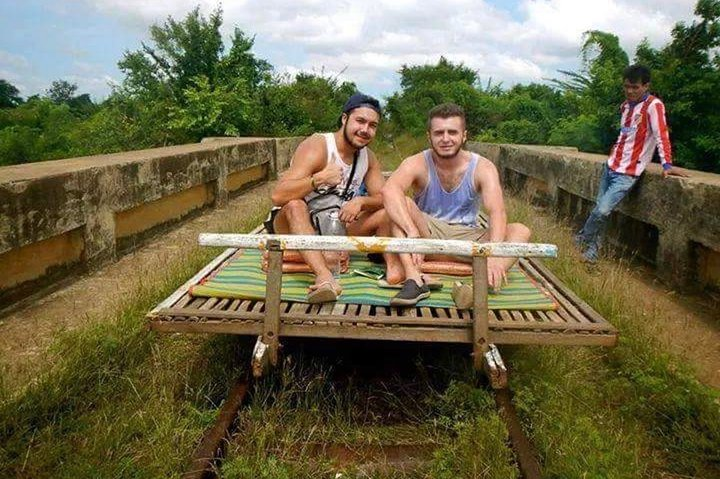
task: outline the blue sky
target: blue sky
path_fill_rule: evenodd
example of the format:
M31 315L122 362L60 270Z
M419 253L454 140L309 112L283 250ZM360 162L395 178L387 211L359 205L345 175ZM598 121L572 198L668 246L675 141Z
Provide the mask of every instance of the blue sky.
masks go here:
M584 30L597 29L614 32L631 56L637 43L646 37L657 48L669 40L672 26L678 21L691 21L695 2L690 0L656 0L651 6L628 0L603 0L583 2L575 0L448 0L431 6L418 0L336 1L331 3L318 0L224 0L223 5L226 36L235 26L256 37L255 53L270 62L279 74L312 71L334 76L343 71L339 78L354 81L361 90L383 97L398 88L397 70L401 65L435 62L441 54L454 61L461 61L477 71L481 77L508 85L555 77L558 69L578 69L578 54ZM43 93L55 79L63 79L79 84L79 93L89 93L98 101L107 96L111 84L121 82L123 77L116 65L124 51L138 49L142 41L148 41L148 26L162 22L170 15L180 19L197 4L206 14L218 5L213 1L158 0L154 3L138 0L0 1L0 76L19 88L22 96Z

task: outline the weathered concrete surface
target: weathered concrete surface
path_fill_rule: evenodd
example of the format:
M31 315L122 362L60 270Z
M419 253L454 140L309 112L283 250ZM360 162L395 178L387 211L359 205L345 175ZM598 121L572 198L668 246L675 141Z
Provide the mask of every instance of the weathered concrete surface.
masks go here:
M31 279L25 273L20 282L8 277L0 285L0 309L42 287L78 271L83 271L115 258L118 252L118 238L123 253L169 224L186 217L209 205L221 207L227 203L229 195L251 185L275 177L279 166L286 165L300 138L211 138L195 144L19 165L0 168L0 264L8 276L30 260L25 270L34 272ZM75 236L79 230L82 242L67 249L67 254L32 255L32 244L67 244L66 236L71 231ZM174 207L168 208L165 199L172 199Z
M659 165L652 163L629 196L619 205L610 235L630 249L641 249L647 258L656 265L659 276L675 285L690 286L707 283L713 286L719 286L720 271L716 271L717 257L720 253L720 175L702 172L690 171L691 177L686 179L674 177L663 179ZM498 167L507 186L521 189L541 202L553 207L559 215L583 221L596 199L603 163L607 156L583 153L571 148L563 148L471 143L469 148L492 160ZM647 257L649 252L655 253L651 257Z

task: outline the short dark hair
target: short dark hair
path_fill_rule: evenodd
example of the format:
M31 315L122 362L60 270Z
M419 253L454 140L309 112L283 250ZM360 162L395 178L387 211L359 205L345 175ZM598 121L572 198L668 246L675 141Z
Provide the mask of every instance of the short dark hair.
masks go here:
M623 72L623 80L627 80L633 83L639 83L646 84L650 82L651 75L650 71L647 67L638 64L634 64L627 67Z
M434 107L429 111L427 121L427 130L430 131L431 123L434 118L441 118L445 119L453 117L461 117L464 127L466 123L466 117L464 109L455 103L444 103Z

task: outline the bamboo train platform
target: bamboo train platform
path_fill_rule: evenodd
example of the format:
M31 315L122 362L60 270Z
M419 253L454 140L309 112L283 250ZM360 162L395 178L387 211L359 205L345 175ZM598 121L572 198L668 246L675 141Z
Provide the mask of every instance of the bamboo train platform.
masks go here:
M254 356L255 375L260 375L267 363L276 364L280 338L323 338L472 344L475 368L491 369L503 377L505 368L495 345L515 344L524 345L615 346L618 334L614 327L560 281L537 257L551 257L557 255L554 245L494 243L490 244L465 241L413 240L404 239L269 235L258 228L250 235L200 235L200 244L208 246L230 246L147 315L148 328L160 332L189 333L216 333L258 336ZM280 300L282 254L285 249L306 249L437 253L450 247L457 254L473 257L474 306L472 310L434 307L398 307L336 303L312 304ZM236 299L192 296L188 290L223 266L240 248L268 249L270 257L265 300ZM518 267L551 295L558 306L554 311L487 309L487 256L519 256Z

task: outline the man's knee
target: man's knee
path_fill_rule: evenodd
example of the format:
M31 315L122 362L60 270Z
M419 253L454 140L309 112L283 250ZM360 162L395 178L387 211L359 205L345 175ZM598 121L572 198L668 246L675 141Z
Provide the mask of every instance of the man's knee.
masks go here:
M290 200L287 204L283 206L282 210L290 223L300 220L309 218L309 211L306 203L302 200L298 199L293 199L295 200Z
M372 213L371 218L380 225L384 224L389 223L390 219L389 216L384 208L382 208Z
M532 232L528 227L521 223L512 223L508 224L506 237L511 238L517 242L528 242L531 236Z
M609 217L613 209L613 207L607 204L605 204L601 202L596 206L595 211L596 215L599 217L605 218Z

